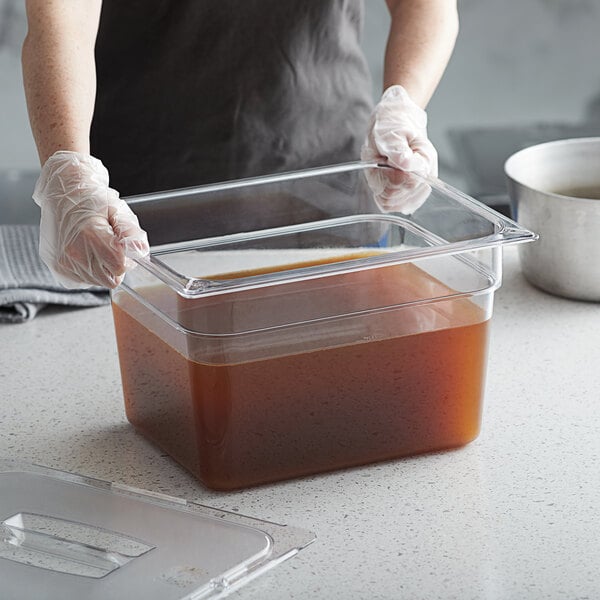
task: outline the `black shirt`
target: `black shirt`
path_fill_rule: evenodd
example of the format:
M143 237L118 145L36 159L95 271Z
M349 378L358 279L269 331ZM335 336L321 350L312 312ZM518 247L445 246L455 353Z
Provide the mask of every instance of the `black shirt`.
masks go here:
M91 135L92 154L101 159L110 171L111 183L123 196L358 159L371 108L370 76L359 42L363 13L362 0L104 0L96 48L98 89Z

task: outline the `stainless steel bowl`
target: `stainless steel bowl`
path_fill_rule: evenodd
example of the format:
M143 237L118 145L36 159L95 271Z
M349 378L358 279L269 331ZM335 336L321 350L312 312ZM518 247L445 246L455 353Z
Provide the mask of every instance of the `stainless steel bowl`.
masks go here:
M600 301L600 199L568 196L575 190L596 188L600 194L600 137L562 140L529 147L514 154L506 161L504 168L510 197L519 223L540 235L536 243L521 245L519 249L522 269L525 276L532 284L551 293L570 298L591 301Z

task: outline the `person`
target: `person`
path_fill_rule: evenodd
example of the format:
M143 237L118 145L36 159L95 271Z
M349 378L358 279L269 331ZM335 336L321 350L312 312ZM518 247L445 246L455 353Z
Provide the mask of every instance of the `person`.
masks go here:
M41 208L40 255L59 282L67 287L91 285L115 288L132 265L132 258L149 252L146 234L121 196L354 160L375 160L409 173L437 175L437 154L427 135L425 109L449 61L458 31L457 0L386 0L391 20L384 60L384 92L376 107L372 107L370 74L360 44L364 0L85 0L26 0L28 30L22 50L23 76L30 121L42 168L32 197Z

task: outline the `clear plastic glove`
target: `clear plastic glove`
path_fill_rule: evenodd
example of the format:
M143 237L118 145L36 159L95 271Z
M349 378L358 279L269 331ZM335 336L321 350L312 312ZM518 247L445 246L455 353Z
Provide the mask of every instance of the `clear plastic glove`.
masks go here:
M367 168L365 172L367 181L376 203L383 212L399 212L409 216L425 203L431 193L431 186L418 175L414 173L400 171L390 167Z
M99 286L114 288L122 281L125 271L135 265L132 258L145 256L149 251L147 235L139 226L138 219L125 202L120 199L117 191L110 188L108 171L99 160L89 155L66 151L59 151L52 155L44 165L34 190L33 199L41 208L40 239L40 256L60 284L68 288Z
M423 204L430 192L430 188L420 177L437 176L438 168L436 150L427 137L427 113L413 102L404 88L397 84L387 89L372 113L367 137L361 152L361 160L370 162L374 161L394 168L390 169L367 169L367 177L376 200L383 210L390 211L394 210L410 214Z

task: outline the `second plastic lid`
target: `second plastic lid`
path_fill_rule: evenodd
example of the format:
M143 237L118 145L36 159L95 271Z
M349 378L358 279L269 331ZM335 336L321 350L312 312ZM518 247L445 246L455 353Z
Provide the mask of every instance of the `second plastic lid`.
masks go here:
M2 584L2 597L13 600L83 598L87 600L130 600L137 598L148 600L172 600L217 597L242 585L255 574L277 564L314 540L314 535L309 532L231 514L186 502L101 481L12 461L0 461L0 580Z

